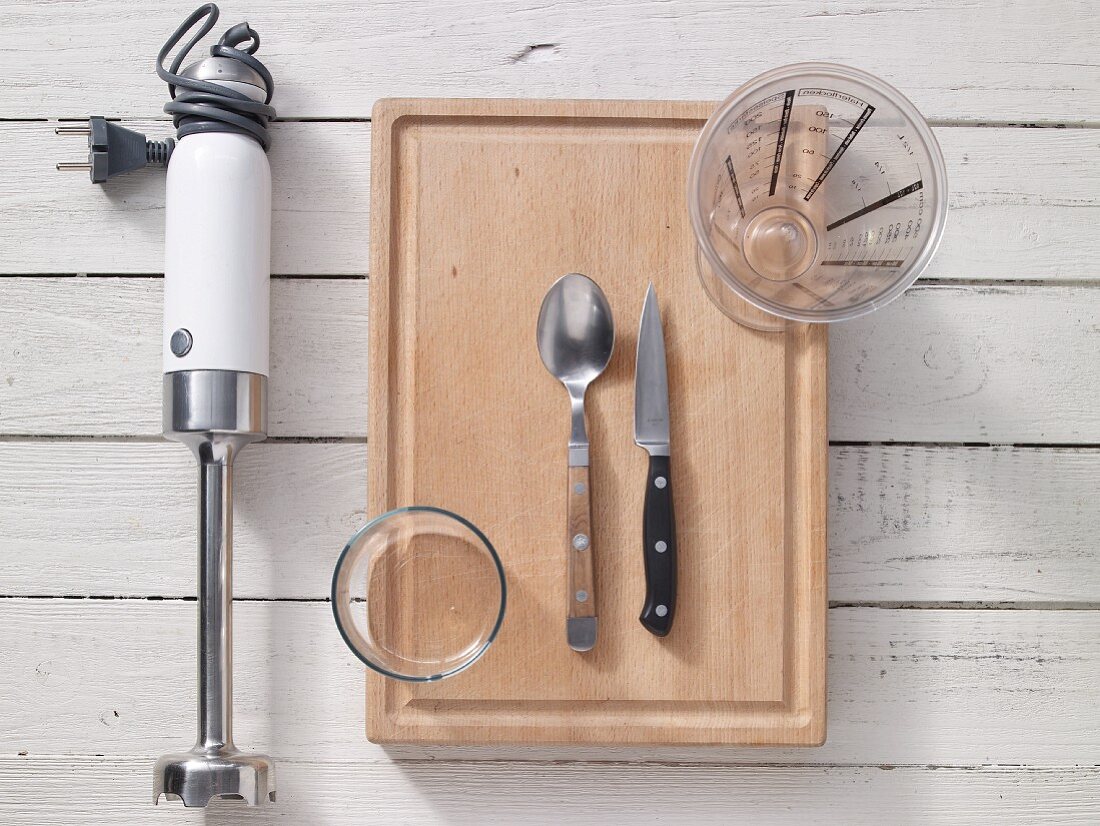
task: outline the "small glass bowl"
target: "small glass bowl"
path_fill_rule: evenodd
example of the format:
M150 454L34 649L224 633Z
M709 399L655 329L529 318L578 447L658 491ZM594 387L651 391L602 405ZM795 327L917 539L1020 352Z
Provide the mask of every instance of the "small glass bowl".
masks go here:
M413 682L430 682L456 674L476 662L492 644L504 620L507 586L501 560L487 537L473 523L447 510L422 505L391 510L368 523L346 544L333 571L332 608L339 631L352 652L370 668L387 677Z

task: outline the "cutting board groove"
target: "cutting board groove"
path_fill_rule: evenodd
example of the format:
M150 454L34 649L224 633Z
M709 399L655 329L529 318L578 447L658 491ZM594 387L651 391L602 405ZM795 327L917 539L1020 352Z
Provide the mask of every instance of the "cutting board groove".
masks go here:
M686 169L694 139L713 104L686 102L455 100L380 100L373 113L370 317L370 512L425 503L450 509L477 523L499 550L509 580L509 609L498 640L478 664L454 678L421 686L368 677L367 736L383 743L820 744L825 734L826 496L826 334L822 327L797 326L783 334L756 333L731 322L709 303L692 269L693 241L684 200ZM616 349L607 371L589 390L592 512L601 638L593 651L580 655L566 646L564 629L567 395L540 363L533 334L542 296L556 277L575 270L596 279L610 299L616 323ZM676 625L664 640L649 635L638 622L644 587L640 542L647 456L633 444L633 371L638 321L648 281L654 281L660 299L668 352L680 583Z

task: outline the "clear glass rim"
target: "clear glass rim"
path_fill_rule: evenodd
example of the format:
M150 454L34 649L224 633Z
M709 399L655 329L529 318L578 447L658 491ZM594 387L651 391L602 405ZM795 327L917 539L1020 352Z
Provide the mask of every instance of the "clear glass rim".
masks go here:
M474 524L460 515L446 509L432 506L417 505L395 508L372 519L357 531L347 542L341 552L333 572L331 588L331 605L338 631L349 649L357 658L374 671L386 677L408 682L433 682L455 675L468 668L480 659L496 639L504 619L507 599L507 586L503 566L496 549L484 533ZM341 615L338 587L343 569L350 553L364 535L382 523L399 516L419 512L432 513L452 519L471 531L483 544L494 564L500 587L500 601L494 626L483 644L457 666L430 676L416 676L393 671L375 662L354 643L348 633L344 619Z
M740 297L762 311L791 321L827 323L854 319L880 308L894 300L913 284L926 268L941 243L948 209L946 166L940 146L926 120L905 95L885 81L860 69L826 62L802 62L775 68L756 76L739 87L718 107L705 124L695 145L689 165L687 193L689 214L698 245L718 278ZM820 311L803 311L779 305L753 293L736 280L724 276L725 268L711 242L697 194L702 173L702 159L716 131L714 127L747 98L757 94L761 87L790 75L816 73L865 84L890 100L912 123L929 156L937 188L937 196L934 202L934 222L927 242L906 273L887 290L858 304L838 310Z

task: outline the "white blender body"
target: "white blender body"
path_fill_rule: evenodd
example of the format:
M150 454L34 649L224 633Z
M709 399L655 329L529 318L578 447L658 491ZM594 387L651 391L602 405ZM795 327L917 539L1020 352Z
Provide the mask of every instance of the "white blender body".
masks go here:
M165 373L192 370L220 370L269 375L271 176L266 152L253 137L227 132L191 133L178 142L167 171L163 356Z

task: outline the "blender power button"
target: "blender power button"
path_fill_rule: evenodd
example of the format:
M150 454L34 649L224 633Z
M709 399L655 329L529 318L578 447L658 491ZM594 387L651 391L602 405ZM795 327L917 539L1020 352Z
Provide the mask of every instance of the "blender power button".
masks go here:
M178 328L172 335L170 341L170 348L173 354L178 357L183 357L192 349L193 339L191 334L186 328Z

